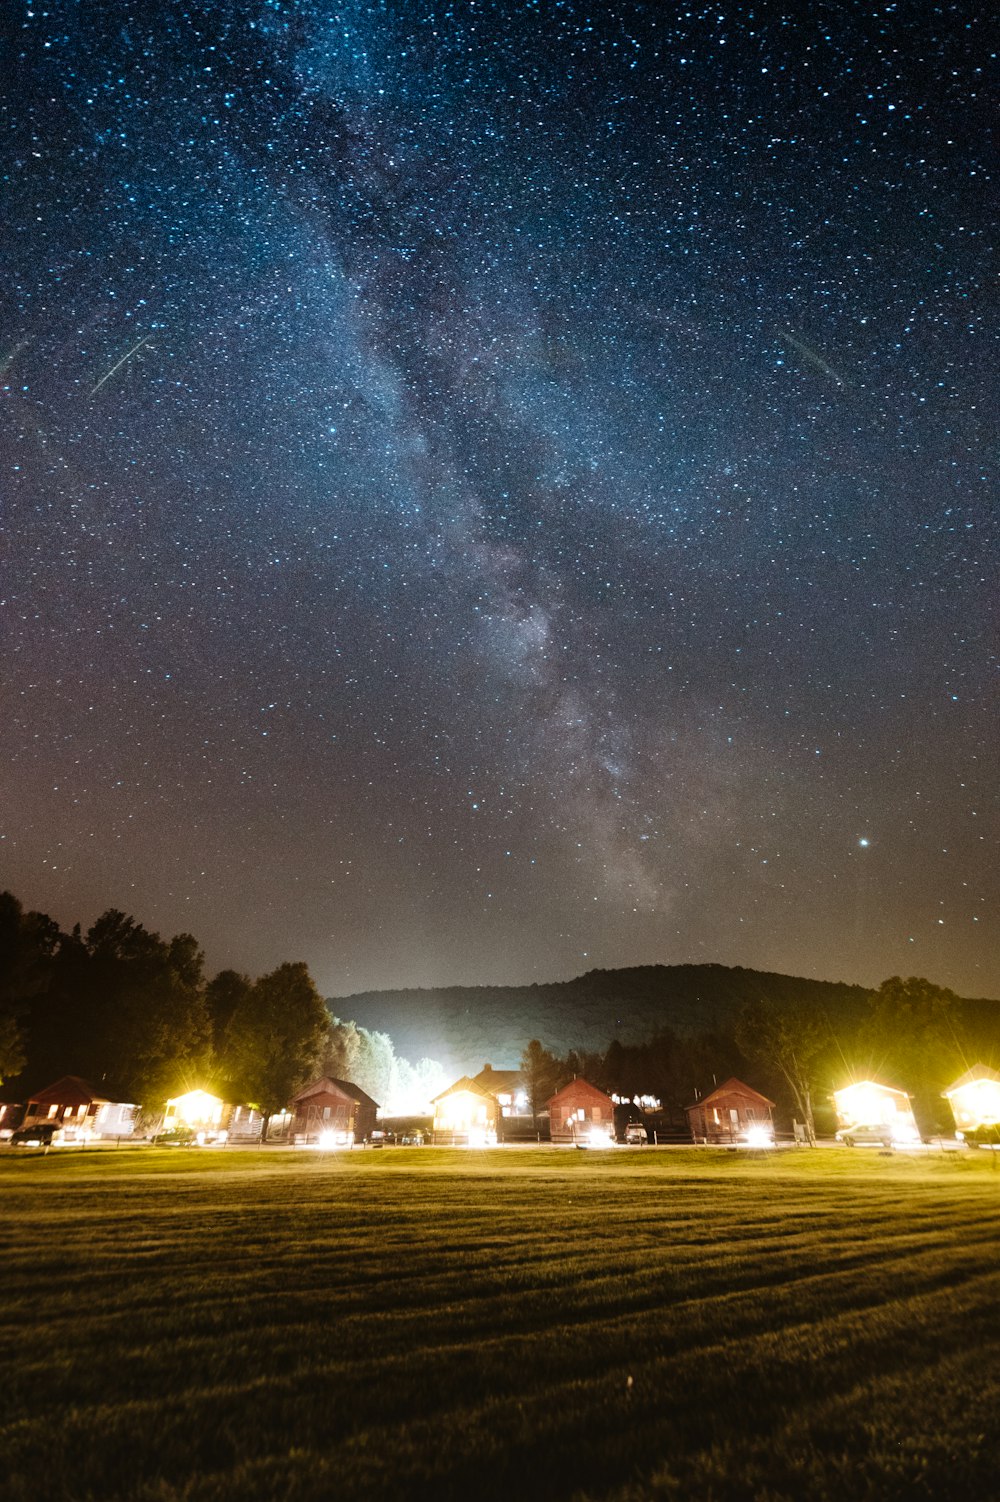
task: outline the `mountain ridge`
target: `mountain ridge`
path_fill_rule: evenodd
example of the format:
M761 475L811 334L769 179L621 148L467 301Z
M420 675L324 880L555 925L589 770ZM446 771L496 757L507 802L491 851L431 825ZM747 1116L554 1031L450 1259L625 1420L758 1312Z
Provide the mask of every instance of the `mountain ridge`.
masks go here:
M366 1028L390 1034L397 1054L412 1061L432 1057L456 1074L478 1071L486 1061L498 1068L517 1068L524 1046L533 1037L559 1055L571 1050L603 1050L616 1038L623 1043L639 1043L667 1027L683 1034L728 1027L745 1003L758 997L775 1001L808 1000L847 1021L857 1016L873 993L869 988L845 982L817 980L718 964L689 965L650 965L591 970L565 981L534 982L524 986L458 986L371 991L326 999L332 1014Z

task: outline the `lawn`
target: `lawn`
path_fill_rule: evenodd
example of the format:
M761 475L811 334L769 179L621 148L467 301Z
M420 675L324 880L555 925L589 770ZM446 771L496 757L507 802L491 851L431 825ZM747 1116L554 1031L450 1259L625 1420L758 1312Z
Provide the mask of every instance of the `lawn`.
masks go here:
M328 1156L285 1152L131 1150L0 1157L0 1372L0 1495L4 1502L178 1502L434 1498L436 1502L697 1499L831 1499L991 1498L1000 1495L1000 1177L991 1154L893 1156L843 1149L749 1157L718 1150L619 1150L605 1154L541 1148L471 1152L409 1148Z

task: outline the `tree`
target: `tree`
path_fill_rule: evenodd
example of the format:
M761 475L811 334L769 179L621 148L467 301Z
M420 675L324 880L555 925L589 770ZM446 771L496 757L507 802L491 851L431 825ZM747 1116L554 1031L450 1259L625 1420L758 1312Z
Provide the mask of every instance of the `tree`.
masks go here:
M0 1083L10 1076L18 1074L24 1068L26 1057L23 1045L23 1034L14 1016L8 1013L0 1013Z
M390 1116L423 1116L432 1114L434 1098L447 1088L449 1081L444 1069L440 1063L427 1057L422 1058L414 1065L407 1060L398 1056L394 1058L390 1090L387 1098L383 1103L383 1114Z
M303 1084L315 1065L328 1025L328 1013L305 963L286 963L256 981L229 1019L225 1041L225 1052L239 1097L258 1108L264 1119L262 1140L266 1140L269 1117L287 1104L296 1089Z
M521 1072L532 1115L535 1119L540 1110L565 1079L565 1066L536 1039L532 1039L524 1050L521 1060Z
M940 1093L967 1065L967 1044L959 999L950 991L919 977L902 978L895 976L884 981L872 998L870 1014L860 1033L860 1046L871 1061L872 1073L891 1073L891 1082L910 1093L923 1128L937 1130L948 1120Z
M247 1007L254 982L246 975L228 968L216 974L205 989L205 1002L212 1039L213 1071L218 1091L230 1100L235 1092L232 1081L235 1065L230 1056L231 1030L234 1018Z
M761 999L748 1003L738 1017L735 1029L735 1041L743 1054L775 1069L784 1079L792 1093L797 1113L802 1119L810 1144L816 1143L812 1100L818 1063L831 1042L827 1021L806 1004L798 1002L779 1004Z
M331 1016L321 1047L318 1062L318 1073L331 1078L357 1083L356 1075L362 1051L361 1031L353 1021L346 1021Z
M388 1034L366 1029L351 1021L343 1021L336 1017L331 1020L321 1053L319 1064L321 1073L356 1084L385 1109L394 1094L394 1084L401 1061L396 1060L392 1039Z
M45 915L35 912L25 913L19 901L8 891L0 894L0 1080L20 1072L26 1064L26 1037L24 1024L34 1007L38 1007L51 985L54 959L61 936L57 925Z
M78 1073L81 1065L97 1085L108 1078L114 1091L151 1109L188 1082L203 1077L211 1056L211 1033L202 978L203 956L193 936L181 933L167 942L118 910L108 910L88 931L81 955L73 955L77 1001L87 1022L77 1043Z

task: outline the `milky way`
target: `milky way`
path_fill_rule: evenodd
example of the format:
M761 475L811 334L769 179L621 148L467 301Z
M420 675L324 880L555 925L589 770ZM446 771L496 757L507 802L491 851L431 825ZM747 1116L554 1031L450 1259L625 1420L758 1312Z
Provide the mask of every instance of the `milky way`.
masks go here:
M767 7L541 4L121 4L23 9L8 33L0 326L4 683L0 883L67 924L116 905L162 931L192 930L214 964L256 970L304 957L327 994L385 985L554 979L598 965L710 960L869 983L902 971L981 995L1000 987L995 920L995 704L989 701L995 561L986 434L995 430L995 240L991 218L987 27L972 5Z

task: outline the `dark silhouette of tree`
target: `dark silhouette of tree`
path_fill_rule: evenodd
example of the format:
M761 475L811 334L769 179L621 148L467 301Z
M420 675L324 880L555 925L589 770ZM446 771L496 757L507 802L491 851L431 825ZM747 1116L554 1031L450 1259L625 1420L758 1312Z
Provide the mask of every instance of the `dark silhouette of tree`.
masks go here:
M53 964L60 938L59 926L44 914L24 911L19 900L7 891L0 894L0 1080L18 1074L25 1066L31 1012L41 1013L52 980Z
M108 1083L114 1091L152 1110L164 1100L204 1078L211 1056L211 1032L202 979L202 955L193 936L181 933L167 942L118 910L108 910L88 931L84 944L87 962L76 976L89 1025L87 1040L80 1049L85 1067L71 1072L86 1072L94 1084Z
M735 1040L745 1056L773 1069L782 1077L792 1094L797 1116L802 1119L810 1145L815 1143L813 1099L821 1063L831 1044L831 1035L826 1019L809 1006L800 1002L775 1003L767 1000L749 1002L738 1018L735 1029Z
M559 1060L537 1040L533 1038L524 1050L521 1060L521 1072L533 1119L535 1119L548 1100L569 1076L563 1063Z
M212 1075L214 1092L228 1100L237 1099L239 1092L235 1078L239 1067L238 1060L231 1057L231 1046L234 1036L233 1022L247 1006L254 984L250 977L231 969L226 969L216 974L205 988L205 1001L212 1042Z
M922 1130L935 1132L950 1126L947 1109L941 1099L941 1091L973 1062L968 1056L968 1046L959 999L950 991L919 977L902 978L895 976L884 981L872 998L870 1013L860 1032L858 1052L872 1074L910 1094Z
M257 980L230 1019L225 1040L225 1053L239 1099L258 1108L264 1119L262 1139L266 1140L270 1116L285 1106L294 1093L316 1069L317 1058L329 1023L328 1012L304 963L287 963Z

